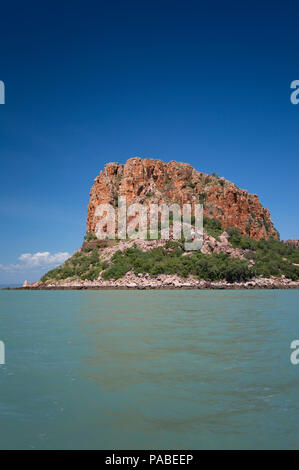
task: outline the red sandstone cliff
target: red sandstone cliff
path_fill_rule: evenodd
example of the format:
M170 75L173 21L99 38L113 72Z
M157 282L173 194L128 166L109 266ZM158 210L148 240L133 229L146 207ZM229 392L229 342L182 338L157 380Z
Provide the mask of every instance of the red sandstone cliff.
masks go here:
M98 204L105 203L116 204L117 196L126 196L127 204L138 202L143 204L158 203L177 203L181 205L185 203L197 203L202 202L204 206L204 214L209 217L219 219L224 227L231 226L238 227L245 234L257 239L273 237L279 238L271 220L269 211L262 206L256 194L249 194L247 190L242 190L229 181L214 175L209 175L196 171L190 164L173 162L165 163L161 160L143 159L138 157L127 160L126 164L109 163L95 180L90 192L90 201L88 206L87 225L87 233L94 233L96 224L95 211Z

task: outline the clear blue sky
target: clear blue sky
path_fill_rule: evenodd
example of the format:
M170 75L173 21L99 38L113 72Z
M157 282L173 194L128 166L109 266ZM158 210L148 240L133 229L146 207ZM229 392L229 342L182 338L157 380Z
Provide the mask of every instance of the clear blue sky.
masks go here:
M271 211L272 218L283 239L299 237L298 202L299 105L290 104L290 82L299 78L299 47L298 2L162 1L72 1L65 2L2 1L0 15L0 79L6 84L6 104L0 106L1 204L0 283L38 279L47 266L34 265L34 259L23 265L17 258L24 253L50 252L52 257L61 252L72 253L81 244L85 231L86 210L92 181L108 161L124 162L133 155L186 162L207 173L216 172L251 192L258 194L262 203Z

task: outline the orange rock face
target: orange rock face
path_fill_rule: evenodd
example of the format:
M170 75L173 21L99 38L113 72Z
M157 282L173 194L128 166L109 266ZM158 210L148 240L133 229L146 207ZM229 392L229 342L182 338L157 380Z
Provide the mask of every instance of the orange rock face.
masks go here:
M209 175L196 171L190 164L173 162L166 163L160 160L144 159L137 157L127 160L126 164L109 163L95 180L90 192L90 201L88 206L87 225L87 233L94 233L97 221L95 215L96 206L103 203L110 203L116 207L118 196L126 196L127 205L136 202L147 205L154 203L177 203L181 205L188 203L203 203L204 213L207 217L219 219L224 227L237 227L243 233L257 240L263 238L267 239L271 237L278 238L278 234L273 225L269 211L260 204L257 195L249 194L247 190L242 190L229 181L214 175Z

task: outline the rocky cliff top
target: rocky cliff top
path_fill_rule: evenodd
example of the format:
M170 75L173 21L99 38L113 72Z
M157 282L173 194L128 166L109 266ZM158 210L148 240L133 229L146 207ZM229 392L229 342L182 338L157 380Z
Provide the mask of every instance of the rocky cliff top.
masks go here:
M117 196L126 196L127 204L136 203L148 204L155 203L177 203L181 205L188 203L202 203L204 207L204 215L210 218L218 219L224 227L236 227L243 233L257 240L261 239L278 238L278 234L274 227L268 210L261 205L257 196L239 188L228 180L215 174L210 175L197 171L189 164L172 161L166 163L157 159L129 158L125 164L108 163L96 178L90 192L90 199L88 207L87 224L87 233L95 233L96 222L95 209L99 204L108 203L116 205Z

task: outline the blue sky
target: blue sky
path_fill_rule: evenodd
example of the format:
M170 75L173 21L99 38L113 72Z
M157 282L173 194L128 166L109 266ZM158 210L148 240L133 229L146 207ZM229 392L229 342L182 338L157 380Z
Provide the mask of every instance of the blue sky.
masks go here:
M1 222L0 265L0 283L35 280L59 259L59 253L71 253L80 246L85 232L86 211L91 184L104 165L110 161L124 162L132 156L159 158L166 161L175 160L192 164L196 169L209 173L214 172L259 195L261 201L271 212L272 218L283 239L299 237L299 221L297 216L299 108L290 103L290 82L299 78L299 53L298 2L245 2L156 1L93 1L66 2L11 2L1 6L0 23L0 79L6 84L6 104L0 106L0 214ZM49 255L35 256L46 251Z

